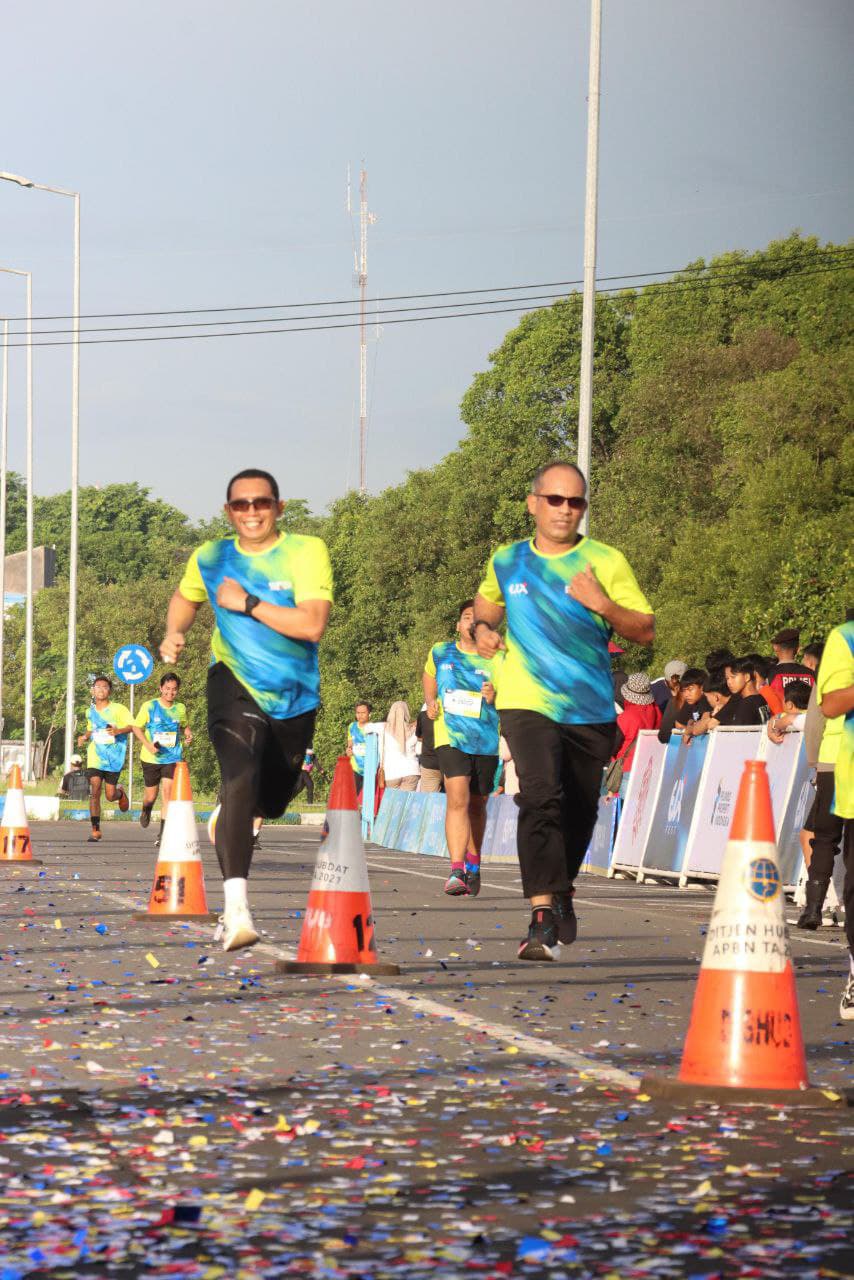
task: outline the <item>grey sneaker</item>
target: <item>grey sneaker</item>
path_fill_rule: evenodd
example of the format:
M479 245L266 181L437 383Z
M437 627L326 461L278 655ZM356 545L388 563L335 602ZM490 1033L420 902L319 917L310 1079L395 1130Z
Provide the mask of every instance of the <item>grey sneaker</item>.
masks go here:
M854 1021L854 975L850 975L848 979L840 1000L839 1011L840 1018L844 1021Z

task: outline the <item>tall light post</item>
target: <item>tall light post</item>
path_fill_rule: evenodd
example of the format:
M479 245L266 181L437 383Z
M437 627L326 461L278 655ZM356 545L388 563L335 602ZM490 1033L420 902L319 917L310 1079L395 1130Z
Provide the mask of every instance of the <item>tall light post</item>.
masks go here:
M8 432L8 318L3 318L2 393L0 393L0 740L4 726L3 705L3 683L5 628L5 567L6 543Z
M595 293L598 199L598 154L601 42L601 0L591 0L591 19L589 63L587 155L584 236L584 270L580 370L577 463L590 482L594 338L595 332ZM588 531L589 507L583 519L582 532Z
M34 529L33 466L33 375L32 320L32 272L0 266L0 272L26 278L27 349L26 366L27 389L26 394L26 558L24 726L24 771L25 781L32 778L32 700L33 678L33 551ZM6 482L6 432L4 424L3 441L3 514L5 518ZM3 585L5 591L5 519L3 525L4 578ZM6 350L4 350L4 366L7 367ZM6 382L4 377L4 402Z
M18 175L0 171L0 179L25 187L71 198L74 202L73 299L71 455L70 502L69 579L66 712L64 755L64 771L70 771L70 759L74 745L77 621L78 531L79 475L79 378L80 280L80 194L66 189L40 184Z

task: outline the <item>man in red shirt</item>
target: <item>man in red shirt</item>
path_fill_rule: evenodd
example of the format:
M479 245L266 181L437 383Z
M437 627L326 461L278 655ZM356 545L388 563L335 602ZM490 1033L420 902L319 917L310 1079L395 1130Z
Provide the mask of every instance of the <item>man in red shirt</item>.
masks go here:
M811 687L815 682L815 672L796 660L799 647L799 631L793 628L787 628L779 631L772 642L772 647L777 658L777 664L772 673L770 683L772 689L783 697L785 686L790 680L805 680Z

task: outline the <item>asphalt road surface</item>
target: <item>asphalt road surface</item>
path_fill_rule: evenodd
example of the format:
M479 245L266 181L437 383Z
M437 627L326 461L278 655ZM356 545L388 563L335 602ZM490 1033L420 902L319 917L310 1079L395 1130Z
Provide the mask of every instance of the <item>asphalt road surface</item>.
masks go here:
M487 867L477 900L443 897L444 864L429 857L368 849L379 957L401 965L397 978L307 978L276 974L275 958L295 954L319 835L317 828L268 828L254 863L250 894L263 942L227 957L212 940L212 924L154 925L131 917L147 901L155 860L152 830L107 822L100 846L86 844L87 824L42 824L32 830L40 867L0 868L0 1028L0 1280L27 1276L348 1277L698 1277L842 1277L852 1273L852 1112L661 1102L638 1090L640 1075L678 1070L712 893L585 877L578 886L579 940L553 965L530 965L515 959L528 920L515 867ZM837 1007L847 958L840 930L792 936L811 1082L832 1091L852 1085L851 1025L839 1022ZM204 842L210 907L222 902L215 858Z

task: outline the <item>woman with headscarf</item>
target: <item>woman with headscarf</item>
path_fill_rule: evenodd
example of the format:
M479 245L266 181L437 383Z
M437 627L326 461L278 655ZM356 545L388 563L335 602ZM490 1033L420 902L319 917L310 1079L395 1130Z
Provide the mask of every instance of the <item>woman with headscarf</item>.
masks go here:
M416 751L417 746L416 725L411 718L410 710L406 701L396 701L391 705L384 725L381 742L381 765L386 787L408 791L416 791L420 771Z

